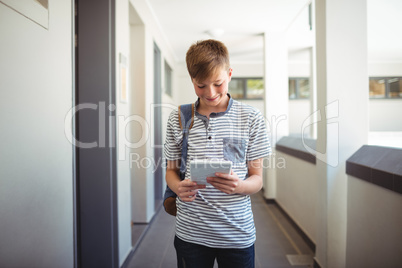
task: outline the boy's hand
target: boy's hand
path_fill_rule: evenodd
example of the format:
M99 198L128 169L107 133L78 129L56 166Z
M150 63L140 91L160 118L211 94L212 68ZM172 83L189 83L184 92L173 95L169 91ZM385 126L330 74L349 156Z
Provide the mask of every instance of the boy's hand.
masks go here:
M187 179L180 181L177 194L183 202L191 202L195 200L198 189L202 189L206 187L206 185L197 185L197 183Z
M215 173L216 177L209 177L207 178L207 182L214 186L217 189L227 194L231 194L240 193L242 192L242 187L243 181L239 179L238 175L237 175L232 169L231 174L219 173Z

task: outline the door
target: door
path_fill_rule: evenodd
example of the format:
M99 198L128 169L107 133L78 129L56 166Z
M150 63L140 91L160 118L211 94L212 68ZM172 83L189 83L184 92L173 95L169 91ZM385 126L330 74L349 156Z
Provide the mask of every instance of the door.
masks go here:
M90 0L76 0L75 5L76 10L75 31L77 38L75 53L75 77L76 87L74 99L76 106L81 108L75 114L75 138L83 144L75 146L75 182L76 192L75 196L76 208L76 267L119 267L117 197L117 188L116 139L115 133L116 125L116 109L108 109L116 104L115 95L115 14L115 0L100 0L95 2Z

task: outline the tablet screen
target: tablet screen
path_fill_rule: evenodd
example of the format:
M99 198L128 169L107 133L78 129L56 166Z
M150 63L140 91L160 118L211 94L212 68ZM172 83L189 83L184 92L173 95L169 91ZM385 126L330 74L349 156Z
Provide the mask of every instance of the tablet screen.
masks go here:
M215 177L216 172L229 174L230 172L231 174L232 163L231 161L219 160L194 160L190 162L190 168L191 180L197 182L197 184L207 185L206 177Z

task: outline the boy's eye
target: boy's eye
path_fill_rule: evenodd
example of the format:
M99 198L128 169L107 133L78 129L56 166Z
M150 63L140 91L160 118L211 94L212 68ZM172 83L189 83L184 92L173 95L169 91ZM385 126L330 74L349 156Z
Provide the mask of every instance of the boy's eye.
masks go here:
M216 87L220 87L223 83L215 85Z
M201 88L199 89L206 87L204 86L198 86L198 88Z

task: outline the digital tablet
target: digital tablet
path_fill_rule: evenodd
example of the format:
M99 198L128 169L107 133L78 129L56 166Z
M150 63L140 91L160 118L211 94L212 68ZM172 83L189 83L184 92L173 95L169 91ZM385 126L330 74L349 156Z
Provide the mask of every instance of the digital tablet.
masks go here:
M230 174L231 172L232 167L232 163L231 161L219 160L194 160L190 162L190 168L191 180L197 182L197 184L206 185L207 183L206 178L209 177L216 177L215 172Z

